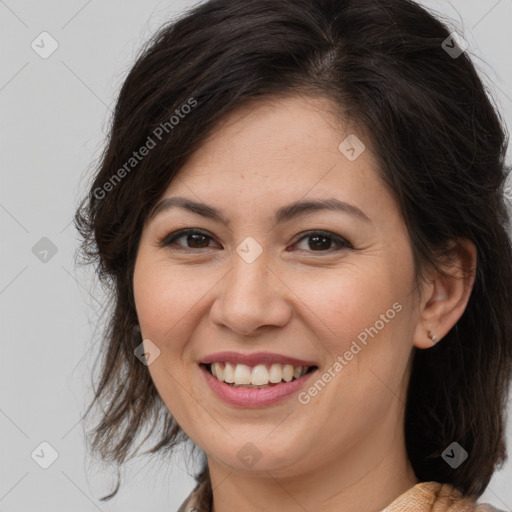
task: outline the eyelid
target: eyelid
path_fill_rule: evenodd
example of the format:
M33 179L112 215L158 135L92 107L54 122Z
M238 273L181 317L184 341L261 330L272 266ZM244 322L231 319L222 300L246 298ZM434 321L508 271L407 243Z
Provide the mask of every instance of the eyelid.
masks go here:
M319 229L313 229L299 233L292 245L296 244L308 236L319 235L329 238L335 243L337 248L333 250L332 248L326 251L305 251L306 252L311 253L330 254L345 249L356 250L349 240L342 236L330 231ZM215 238L206 231L199 228L183 228L166 235L158 244L159 247L164 248L168 248L173 245L173 243L176 247L176 250L194 252L210 248L210 246L200 249L190 248L174 244L176 240L190 234L198 234L203 235L213 240ZM300 249L294 249L300 251L304 251Z

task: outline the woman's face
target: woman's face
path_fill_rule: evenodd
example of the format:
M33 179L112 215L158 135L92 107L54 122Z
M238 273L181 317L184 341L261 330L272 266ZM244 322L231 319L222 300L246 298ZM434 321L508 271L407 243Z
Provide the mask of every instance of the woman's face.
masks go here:
M134 270L135 303L146 350L152 354L148 368L161 398L188 436L206 452L210 462L241 471L271 471L274 476L291 476L349 460L353 466L374 465L402 441L403 413L411 352L419 320L415 297L413 258L406 229L394 199L377 176L375 158L356 141L350 128L342 132L329 112L335 108L326 100L295 97L248 105L231 116L184 166L160 199L178 198L200 204L202 209L167 205L145 223ZM217 361L216 372L235 382L272 382L256 389L237 388L212 376L204 363ZM180 234L171 242L169 235L185 228L198 229L199 235ZM288 383L292 372L300 376L308 365L314 371ZM355 134L364 145L364 136Z

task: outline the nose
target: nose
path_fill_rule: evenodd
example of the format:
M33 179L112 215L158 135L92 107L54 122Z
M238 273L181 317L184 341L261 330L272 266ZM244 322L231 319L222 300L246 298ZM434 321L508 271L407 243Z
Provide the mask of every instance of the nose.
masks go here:
M291 296L290 290L270 266L262 254L253 263L248 263L234 253L232 269L219 284L217 296L210 311L210 320L218 326L224 326L237 333L246 336L253 336L258 334L264 326L284 327L289 321L292 313Z

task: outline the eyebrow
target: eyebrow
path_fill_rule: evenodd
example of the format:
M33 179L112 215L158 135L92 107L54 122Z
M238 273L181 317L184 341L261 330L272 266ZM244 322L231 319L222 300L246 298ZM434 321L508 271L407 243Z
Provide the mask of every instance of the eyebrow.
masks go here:
M337 211L349 214L371 224L369 217L360 209L354 205L339 200L334 198L325 199L300 201L289 204L278 209L275 214L275 220L276 224L283 223L308 213L321 210ZM149 214L149 220L164 212L176 207L188 210L192 212L214 220L228 226L229 222L221 210L207 204L193 201L189 199L181 197L169 197L161 201Z

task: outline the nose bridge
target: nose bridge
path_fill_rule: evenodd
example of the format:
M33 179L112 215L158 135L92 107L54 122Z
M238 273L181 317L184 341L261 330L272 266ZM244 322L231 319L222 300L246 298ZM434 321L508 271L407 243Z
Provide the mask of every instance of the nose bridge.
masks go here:
M233 254L232 259L232 268L226 277L215 303L212 308L212 320L218 324L222 324L240 333L249 334L263 325L285 325L289 317L289 305L286 300L283 287L274 273L267 267L272 264L268 260L267 255L262 253L256 255L248 242L248 246L241 244ZM247 252L239 254L240 249L249 248Z
M255 294L255 299L261 298L260 295L265 289L265 285L268 286L268 280L270 272L267 266L270 262L268 260L267 254L251 255L251 259L247 259L237 251L237 254L233 256L232 266L233 266L231 286L234 286L235 292L244 294L244 291ZM245 297L246 300L251 297Z
M238 254L233 254L232 271L224 293L225 304L229 306L231 311L237 312L242 315L261 315L263 311L271 300L272 291L275 287L270 282L271 273L267 267L268 263L268 258L262 254L257 257L254 261L246 260Z

